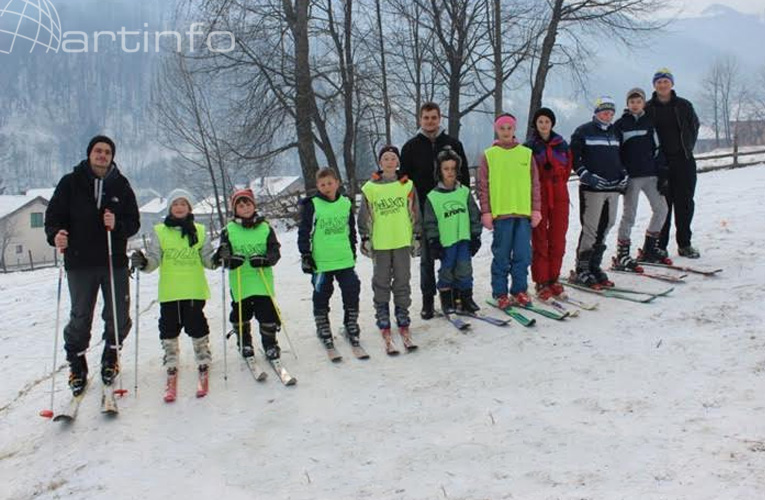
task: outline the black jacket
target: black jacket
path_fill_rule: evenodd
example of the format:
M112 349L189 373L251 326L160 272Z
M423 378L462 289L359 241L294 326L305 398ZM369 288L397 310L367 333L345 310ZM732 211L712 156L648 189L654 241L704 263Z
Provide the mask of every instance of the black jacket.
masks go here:
M581 188L591 191L618 191L617 183L623 178L626 173L622 164L619 152L620 141L618 132L612 124L605 125L593 118L593 120L578 127L572 135L570 143L573 159L573 167L580 179L588 171L599 176L612 183L610 187L602 189L596 189L583 184Z
M644 113L639 116L633 115L629 110L625 110L623 116L614 123L621 140L620 153L621 159L630 177L646 177L653 176L666 177L667 173L666 160L661 150L657 131L651 119Z
M114 163L104 179L98 179L92 172L87 160L83 160L71 173L64 175L59 182L47 207L45 215L45 230L48 243L54 246L54 237L61 228L69 232L69 243L64 256L66 270L72 269L108 266L107 234L103 221L104 210L108 209L115 214L116 224L112 234L113 266L118 267L127 267L128 259L126 254L127 240L139 231L140 225L140 218L135 195L128 180L123 176ZM96 192L101 187L100 208L96 201Z
M421 207L423 207L428 193L437 185L436 160L438 153L448 145L462 158L462 163L458 177L459 182L463 185L470 187L470 177L468 161L465 154L464 149L460 141L451 137L442 130L433 142L421 132L406 142L401 151L401 162L400 173L412 180L416 189Z
M301 254L311 254L312 250L312 239L315 220L315 208L312 199L317 197L332 204L342 198L348 196L338 193L335 200L331 201L320 193L316 195L304 198L300 201L301 213L301 218L298 233L298 247ZM353 212L353 208L350 209L348 222L350 231L349 236L350 244L354 257L356 256L357 235L355 218Z
M670 102L666 104L661 103L658 99L656 92L654 92L651 99L646 102L645 111L646 115L656 124L656 106L672 106L679 127L682 146L686 159L692 159L694 146L697 140L699 128L699 119L690 101L677 96L673 89Z

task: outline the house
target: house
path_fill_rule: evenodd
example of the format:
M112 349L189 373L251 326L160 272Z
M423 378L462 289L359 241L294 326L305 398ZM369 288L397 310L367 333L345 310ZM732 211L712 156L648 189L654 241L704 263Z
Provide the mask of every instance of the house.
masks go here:
M304 184L301 176L264 176L256 179L250 182L250 187L255 195L257 200L268 200L272 198L289 194L298 193L304 190Z
M55 261L55 251L47 242L44 230L44 214L48 204L47 200L41 196L17 195L2 195L0 199L0 265L3 269L24 268L34 267L40 264L49 264Z
M139 207L139 211L141 228L141 233L150 233L153 226L163 221L167 213L167 198L155 197Z

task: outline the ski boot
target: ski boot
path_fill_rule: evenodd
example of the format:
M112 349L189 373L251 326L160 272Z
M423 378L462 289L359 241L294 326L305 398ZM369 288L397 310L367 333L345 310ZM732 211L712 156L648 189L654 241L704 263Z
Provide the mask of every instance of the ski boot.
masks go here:
M334 349L335 347L327 310L314 310L314 316L316 327L316 334L326 349Z
M117 347L114 347L109 344L105 344L101 362L101 375L103 384L109 386L113 384L119 373L120 368L117 362Z
M456 311L453 290L451 289L443 289L439 291L439 297L443 314L447 315L450 314L454 314Z
M617 254L612 259L612 268L615 270L625 271L639 273L643 273L643 268L639 265L637 261L630 256L630 240L619 240L617 243Z
M654 234L646 233L643 248L639 251L638 260L650 263L657 263L661 264L672 265L672 261L668 256L668 252L659 246L659 238L658 234Z
M582 251L577 255L576 269L571 271L569 279L572 283L582 286L598 290L602 288L596 276L591 271L591 251Z
M535 287L536 295L542 302L547 301L553 297L553 292L550 286L546 283L538 283Z
M460 310L468 314L474 314L480 310L480 308L473 298L473 290L471 289L460 290L459 294Z
M429 294L427 295L423 295L423 305L421 310L420 315L423 320L431 320L434 316L434 296Z
M601 287L608 288L614 287L614 283L609 278L607 274L601 268L602 259L606 249L606 245L600 244L602 245L595 245L592 252L590 260L590 271L597 281L597 282Z
M87 361L84 355L77 355L70 362L69 386L72 392L72 395L76 397L83 393L87 384L87 378L88 372Z
M516 305L522 307L529 305L531 305L532 301L526 292L518 292L520 293L513 294L511 298L511 305Z
M358 322L359 311L357 307L350 307L344 310L344 322L345 334L352 347L359 347L360 343L359 339L360 335L360 330Z

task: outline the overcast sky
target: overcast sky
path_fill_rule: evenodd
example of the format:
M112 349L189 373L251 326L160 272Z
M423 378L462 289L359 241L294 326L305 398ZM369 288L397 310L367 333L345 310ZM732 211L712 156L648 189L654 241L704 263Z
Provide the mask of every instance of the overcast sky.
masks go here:
M684 15L695 15L701 12L710 5L717 4L728 6L745 13L757 14L761 14L765 15L765 2L762 0L681 0L677 2L667 2L671 5L676 4L682 4L684 7Z

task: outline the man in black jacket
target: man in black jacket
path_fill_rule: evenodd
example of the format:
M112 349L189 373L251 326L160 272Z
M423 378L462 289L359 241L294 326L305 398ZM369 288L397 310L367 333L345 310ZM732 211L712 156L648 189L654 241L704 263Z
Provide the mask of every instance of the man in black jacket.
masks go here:
M662 68L657 71L653 78L654 92L652 98L646 103L645 112L656 126L663 152L668 164L669 183L667 195L667 202L669 210L658 245L665 250L668 244L673 209L675 213L676 239L679 255L690 258L699 258L700 254L691 244L692 233L691 228L695 205L694 198L696 183L696 164L693 151L698 135L699 121L692 105L688 100L678 97L673 89L674 79L670 69Z
M111 385L119 371L115 341L108 260L107 231L111 232L117 319L120 347L132 325L129 313L128 261L126 250L128 238L137 233L140 227L139 214L135 195L127 179L122 176L113 160L116 149L113 141L105 136L96 136L90 142L87 149L88 160L84 160L60 180L48 205L45 216L45 227L48 243L63 252L71 303L70 320L64 330L65 348L70 368L69 384L75 397L85 389L88 371L85 354L89 345L93 315L98 294L100 289L104 304L102 315L105 324L103 336L104 348L101 360L101 376L105 385Z
M401 151L401 173L409 177L413 182L416 189L420 206L420 214L424 213L424 206L427 199L427 194L437 185L437 154L448 147L454 150L462 159L458 180L464 186L470 186L470 177L467 159L461 142L457 139L450 137L440 125L441 115L439 106L432 102L426 102L421 107L419 113L420 128L415 136L405 143ZM436 292L436 284L433 258L428 247L427 242L423 240L421 244L420 269L420 285L423 305L421 313L422 318L428 320L434 316L434 299Z

